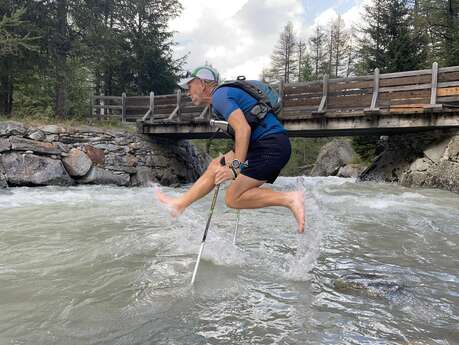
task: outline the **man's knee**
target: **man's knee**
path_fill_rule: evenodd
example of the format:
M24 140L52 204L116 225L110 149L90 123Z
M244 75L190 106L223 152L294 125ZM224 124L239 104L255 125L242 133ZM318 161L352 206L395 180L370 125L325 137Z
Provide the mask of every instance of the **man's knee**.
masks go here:
M227 207L236 209L238 208L237 197L237 196L232 193L228 192L227 192L225 196L225 202L227 206Z

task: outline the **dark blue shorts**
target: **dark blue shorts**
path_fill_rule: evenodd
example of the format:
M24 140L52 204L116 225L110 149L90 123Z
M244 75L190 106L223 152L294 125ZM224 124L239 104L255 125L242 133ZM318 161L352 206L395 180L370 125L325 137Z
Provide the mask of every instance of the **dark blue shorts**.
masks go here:
M291 147L289 137L284 133L278 133L266 136L249 145L247 156L248 167L244 168L241 174L262 181L267 181L267 183L274 183L282 168L286 165L290 158L291 154Z

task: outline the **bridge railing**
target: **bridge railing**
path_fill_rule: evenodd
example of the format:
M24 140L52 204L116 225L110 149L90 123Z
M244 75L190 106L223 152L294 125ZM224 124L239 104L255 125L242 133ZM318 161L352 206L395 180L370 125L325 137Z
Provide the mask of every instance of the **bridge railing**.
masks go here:
M391 112L410 113L423 112L429 109L440 109L444 107L459 106L459 66L453 67L439 68L435 62L431 69L394 73L380 74L378 69L371 75L346 78L328 79L325 75L324 80L299 83L279 84L275 85L282 98L283 110L279 117L284 120L302 118L356 116ZM210 116L208 108L193 105L190 98L179 90L175 94L163 95L156 95L128 97L124 94L120 97L96 96L92 98L91 116L108 117L115 116L124 121L135 121L141 119L146 122L192 122L207 121Z

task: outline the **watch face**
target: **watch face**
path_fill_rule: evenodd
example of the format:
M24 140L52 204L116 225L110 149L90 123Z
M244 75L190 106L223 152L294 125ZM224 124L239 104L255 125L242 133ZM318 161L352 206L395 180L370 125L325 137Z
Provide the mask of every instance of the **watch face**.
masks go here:
M232 167L236 169L237 169L239 168L241 163L240 162L240 161L236 159L232 161Z

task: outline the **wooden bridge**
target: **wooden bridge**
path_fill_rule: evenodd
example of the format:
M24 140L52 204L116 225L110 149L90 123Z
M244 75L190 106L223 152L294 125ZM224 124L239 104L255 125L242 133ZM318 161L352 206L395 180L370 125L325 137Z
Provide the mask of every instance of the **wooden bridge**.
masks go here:
M376 134L380 135L445 128L459 127L459 67L438 68L438 64L434 63L431 69L384 74L380 74L378 69L371 75L347 78L329 79L325 78L320 81L287 84L277 83L276 87L281 97L283 108L279 118L291 136L307 137L357 135L368 134ZM137 128L140 133L173 138L210 138L216 130L208 125L211 115L208 107L198 107L193 105L190 98L179 91L175 94L156 96L151 93L149 97L122 97L116 109L121 110L121 116L124 121L137 121ZM106 108L110 113L110 106L105 103L93 109ZM113 97L105 102L117 100Z

